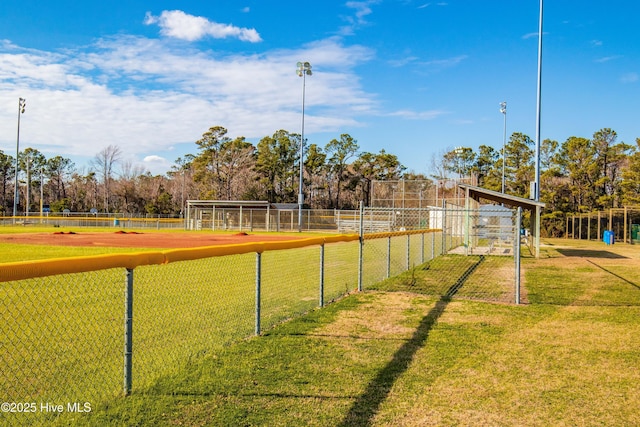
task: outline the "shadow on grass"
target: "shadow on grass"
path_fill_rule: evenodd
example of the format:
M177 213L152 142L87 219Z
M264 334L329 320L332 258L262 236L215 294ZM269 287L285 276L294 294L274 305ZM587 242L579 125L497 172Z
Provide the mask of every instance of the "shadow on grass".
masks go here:
M626 259L629 258L615 253L603 250L574 249L555 249L562 255L568 257L594 258L619 259Z
M639 289L640 289L639 285L611 271L599 265L592 261L588 260L587 259L588 262L597 267L601 269L607 273L612 275L633 286Z
M340 425L344 427L351 426L369 426L373 418L388 395L395 382L409 367L417 351L423 347L433 327L444 312L451 299L460 289L471 275L486 258L480 255L479 260L467 269L437 302L429 312L421 321L411 338L398 349L391 360L368 385L365 391L355 401Z

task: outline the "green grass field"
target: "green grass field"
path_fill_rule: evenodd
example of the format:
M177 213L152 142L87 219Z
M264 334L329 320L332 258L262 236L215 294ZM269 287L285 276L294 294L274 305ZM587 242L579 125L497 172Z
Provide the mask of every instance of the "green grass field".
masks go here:
M87 273L48 277L0 284L0 302L5 308L2 313L0 331L4 341L0 351L0 388L6 391L5 398L60 402L88 401L102 406L122 394L123 334L125 269L114 269ZM143 393L161 377L177 371L209 354L215 354L232 344L252 335L255 328L255 253L137 268L134 272L134 394ZM261 330L267 330L285 320L312 310L319 305L319 246L299 249L265 252L262 256ZM325 253L324 301L329 302L357 288L358 243L351 242L326 245ZM12 244L0 246L18 260L85 255L94 248L57 247ZM367 246L372 261L366 263L368 280L378 280L385 270L383 258L374 256L377 250L386 250L386 245L371 241ZM392 249L403 249L407 238L393 239ZM115 248L95 248L95 254L123 251ZM44 416L33 421L52 422L52 416ZM63 424L70 416L65 414Z
M92 412L31 419L67 425L318 425L637 425L640 421L636 409L640 400L639 363L640 274L637 269L640 247L558 240L545 242L541 259L523 258L523 291L529 303L518 306L437 297L430 271L420 268L379 285L380 290L353 294L317 311L317 253L278 251L265 271L265 286L273 291L265 300L267 327L264 335L248 339L224 334L226 326L251 336L253 325L253 277L237 273L249 269L256 262L253 254L220 265L204 262L186 269L178 263L171 265L172 286L159 286L162 270L154 267L138 271L134 362L146 366L137 376L133 395L92 403ZM83 391L97 386L121 389L122 276L118 273L89 281L83 291L77 282L53 285L66 302L59 307L39 291L21 290L37 297L36 303L25 301L19 315L33 318L34 330L45 332L41 344L72 356L67 360L40 360L42 380L68 383L74 398L83 401ZM70 328L80 336L57 332L37 320L42 311L28 311L37 306L45 307L54 318L78 319ZM326 255L337 271L358 253L348 244ZM332 295L338 296L351 286L338 274L328 280ZM205 284L208 271L227 270L212 288ZM377 260L370 280L384 276L387 261ZM279 308L305 315L269 329L285 318ZM310 270L307 278L285 271L289 264ZM382 259L385 243L379 242L366 249ZM78 320L85 317L96 318L106 329ZM234 309L211 309L213 301ZM172 348L171 354L158 356L159 348ZM457 292L475 284L470 277ZM22 359L20 354L7 356L16 364ZM114 283L108 294L103 292L104 283ZM97 348L92 337L109 344ZM38 399L67 399L46 394ZM96 353L114 360L106 364ZM196 337L191 330L210 332ZM24 295L14 295L12 301L20 301ZM406 262L399 256L394 264Z
M80 421L134 425L315 425L319 426L408 425L638 425L640 397L639 349L640 277L636 268L640 252L637 247L557 240L544 247L541 259L523 259L529 304L518 306L423 296L419 292L369 292L353 295L333 305L283 325L264 335L206 356L192 366L161 379L142 394L120 399L104 410Z

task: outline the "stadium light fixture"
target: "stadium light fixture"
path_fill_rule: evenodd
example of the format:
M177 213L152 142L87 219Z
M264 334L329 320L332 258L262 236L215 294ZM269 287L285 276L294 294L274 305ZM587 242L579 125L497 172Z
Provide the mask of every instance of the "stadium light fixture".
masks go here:
M302 101L302 120L299 163L300 163L299 172L299 183L298 206L298 231L302 232L302 212L304 200L303 185L303 159L304 135L304 125L305 103L305 97L306 75L312 75L311 66L310 62L297 62L297 68L296 72L298 76L303 78Z
M507 105L506 101L500 103L500 111L504 117L503 143L502 156L502 193L505 194L505 169L506 147L506 121Z
M24 114L26 106L26 99L20 97L18 107L17 132L16 152L15 167L14 195L13 216L13 220L15 223L15 217L17 216L18 194L18 189L19 157L19 151L20 129L20 119L22 114Z

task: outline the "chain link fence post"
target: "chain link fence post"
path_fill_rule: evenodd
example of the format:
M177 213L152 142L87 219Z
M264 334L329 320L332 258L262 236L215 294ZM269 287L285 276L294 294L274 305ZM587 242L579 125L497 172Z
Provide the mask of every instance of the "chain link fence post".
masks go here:
M521 228L522 208L518 207L516 215L516 224L514 232L514 252L515 274L515 304L520 304L520 269L521 243L521 239L520 232Z
M410 262L410 249L411 235L409 234L407 234L406 239L406 270L407 272L410 268L411 267Z
M446 242L447 238L446 230L447 222L447 217L446 202L447 201L443 200L442 213L441 217L442 235L442 247L441 254L446 254L447 250L447 246Z
M360 201L359 208L359 241L358 280L358 291L362 293L363 287L363 275L364 241L364 232L363 228L364 222L364 206L362 201Z
M435 233L429 233L431 241L431 254L429 260L433 260L435 257Z
M261 253L257 251L256 256L256 279L255 302L255 335L260 335L261 331L261 322L260 324L261 309Z
M387 237L387 261L386 266L387 268L386 273L386 277L387 279L391 277L391 236Z
M324 243L320 245L320 276L319 303L319 307L324 307L324 282L325 276L324 278L325 255L325 245Z
M125 298L124 344L124 393L126 397L131 393L132 387L132 363L133 341L132 337L133 329L133 274L134 270L127 268L126 271Z

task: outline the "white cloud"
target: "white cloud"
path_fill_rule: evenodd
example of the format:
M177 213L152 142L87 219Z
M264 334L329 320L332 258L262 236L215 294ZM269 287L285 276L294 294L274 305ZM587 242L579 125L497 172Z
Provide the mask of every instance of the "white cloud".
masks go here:
M394 68L401 67L414 63L419 60L419 58L415 56L407 56L399 59L391 60L387 61L388 64Z
M448 114L448 112L440 110L421 111L403 110L399 110L386 115L393 117L398 117L411 120L432 120L442 116Z
M627 73L622 76L621 75L620 81L623 83L633 83L638 82L640 78L638 74L639 73L632 72L628 73Z
M454 57L442 59L438 59L425 62L424 65L435 66L441 68L448 68L457 65L469 57L466 55L459 55Z
M142 161L142 167L146 170L150 171L152 174L156 174L165 172L171 169L172 164L173 166L173 161L170 161L165 158L161 156L155 155L150 155L145 157Z
M599 58L594 61L598 63L603 63L622 58L622 56L618 55L611 55L613 56L608 56Z
M366 23L365 18L373 12L369 5L379 3L375 0L369 0L367 1L349 1L346 3L346 7L350 8L355 10L356 23L361 24Z
M345 16L341 17L349 24L341 28L339 32L342 35L350 35L354 34L355 29L364 26L368 24L366 17L373 13L371 5L379 4L380 0L364 0L360 1L347 1L345 4L346 7L354 10L355 16Z
M143 160L144 162L153 163L162 163L166 162L166 159L160 156L154 155L149 155L151 156L146 156Z
M196 153L195 141L211 126L220 125L228 129L229 135L258 139L284 128L298 133L300 124L301 79L295 75L295 62L306 59L313 64L314 75L307 77L305 129L309 134L359 126L359 116L376 112L378 108L374 96L363 91L354 68L372 58L373 52L360 46L343 46L338 39L321 40L296 50L276 50L259 54L220 54L210 51L204 52L173 45L167 41L128 36L104 38L89 48L55 54L0 44L0 150L7 152L15 151L15 120L18 96L27 98L27 110L21 123L21 147L33 147L47 156L61 155L72 159L80 167L106 146L117 145L123 150L123 156L156 172L164 166L163 159L174 159L183 155L176 147Z
M253 43L263 41L256 29L242 28L227 24L222 24L210 21L203 17L190 15L180 10L174 10L170 11L164 11L158 16L154 16L149 12L147 12L144 22L147 26L156 24L160 26L162 35L188 41L196 41L208 36L215 38L237 38L242 41L247 41Z

